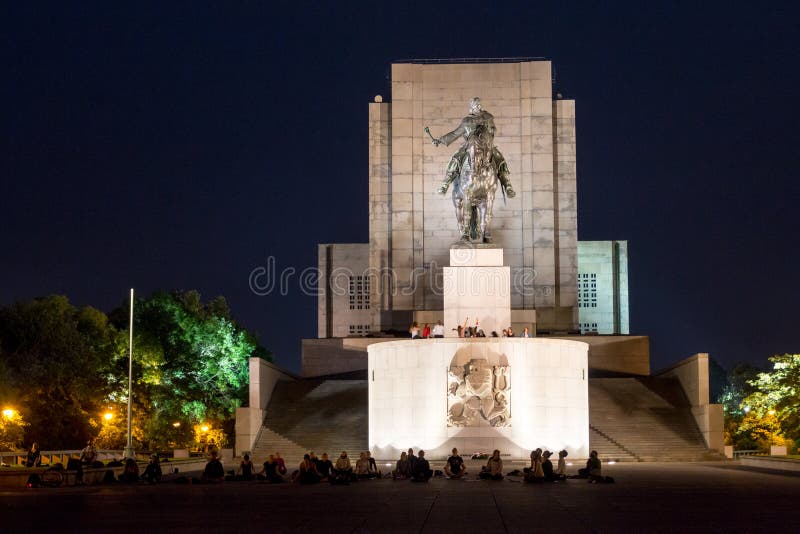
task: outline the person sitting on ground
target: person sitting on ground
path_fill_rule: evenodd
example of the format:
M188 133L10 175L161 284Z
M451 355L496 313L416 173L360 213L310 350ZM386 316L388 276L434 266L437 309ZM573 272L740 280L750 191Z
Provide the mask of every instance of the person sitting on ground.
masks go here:
M425 324L422 331L422 338L425 339L429 338L431 334L431 329L428 323L425 323Z
M408 458L408 454L402 451L400 459L396 463L395 469L392 474L392 478L395 480L403 480L407 479L411 477L411 469L410 464Z
M587 467L589 470L588 474L589 478L589 482L594 483L601 482L605 482L605 479L602 475L602 466L596 450L591 451L589 460L587 462Z
M277 472L281 477L285 476L288 472L284 459L281 457L280 452L275 452L274 457L274 461L276 464L276 468Z
M371 478L369 470L369 461L366 456L365 452L361 452L355 466L355 472L356 476L360 479L366 479Z
M408 459L410 472L413 474L415 464L418 458L414 455L413 448L409 448L408 451Z
M498 338L499 337L496 331L492 331L491 333L491 337L496 338Z
M503 329L502 332L502 337L508 337L508 333L507 329Z
M242 480L252 480L254 471L254 464L250 458L249 454L245 453L241 461L239 466L237 475L237 479Z
M598 454L596 450L592 450L586 463L586 467L578 470L578 476L581 478L588 478L590 482L596 482L597 480L602 478L601 470L602 470L601 462L598 457Z
M41 452L38 443L34 442L31 447L27 454L25 463L26 467L37 467L41 466Z
M443 338L445 333L443 324L442 320L438 320L436 324L433 328L432 330L432 334L433 338Z
M268 459L264 462L262 471L256 476L261 480L265 480L270 483L279 483L284 482L284 479L279 475L277 470L278 466L277 462L275 460L274 455L269 455Z
M433 472L430 468L429 462L424 458L424 450L420 450L413 467L412 476L412 481L417 482L426 482L433 476Z
M82 463L91 465L93 463L97 460L97 452L92 441L93 440L89 440L85 448L81 451L80 460Z
M554 471L553 465L550 459L549 459L553 452L547 450L542 453L543 460L541 465L545 482L552 482L558 480L558 479Z
M492 456L488 460L487 465L483 467L479 476L481 479L494 480L503 480L503 464L499 450L495 449Z
M370 475L374 478L382 478L382 473L377 467L376 461L371 455L371 451L365 451L366 457L369 463L369 471Z
M417 322L415 320L411 325L409 329L409 332L412 339L420 339L420 329Z
M320 460L316 464L317 470L320 474L324 480L329 480L332 474L333 469L333 465L329 458L327 453L323 453Z
M565 459L568 454L566 450L561 450L558 454L559 458L558 459L556 474L561 480L566 479L566 463Z
M333 472L336 477L341 479L348 480L352 478L353 474L353 470L351 462L348 456L346 451L342 451L341 455L337 460L334 466Z
M156 454L152 454L146 467L141 477L143 481L153 484L161 481L162 473L158 455Z
M525 481L535 483L544 482L545 477L542 465L543 462L542 449L538 448L536 450L532 451L530 456L531 462L530 468L525 471Z
M522 334L521 333L521 337L525 338L529 338L530 336L528 327L525 327Z
M316 467L309 454L305 454L299 466L299 470L296 474L295 481L301 484L314 484L320 482L322 477L317 470Z
M220 483L224 481L225 474L223 466L221 462L218 458L218 453L216 450L212 450L210 454L211 458L207 463L202 474L202 480L211 483Z
M447 460L444 470L447 476L448 476L452 479L457 479L466 474L466 471L462 457L458 453L457 448L452 448L452 455Z
M123 472L119 477L119 482L130 483L134 483L139 481L139 468L137 463L135 459L131 458L128 458L125 460Z
M508 337L514 337L514 334L513 329L510 325L508 328Z

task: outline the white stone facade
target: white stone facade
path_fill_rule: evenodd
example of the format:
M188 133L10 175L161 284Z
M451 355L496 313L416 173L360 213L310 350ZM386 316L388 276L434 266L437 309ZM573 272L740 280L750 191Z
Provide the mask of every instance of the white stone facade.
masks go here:
M581 333L614 334L629 334L628 265L627 241L580 241L578 245L578 325Z
M485 338L469 339L445 338L440 339L395 341L370 345L368 349L369 409L369 448L377 458L397 458L406 448L423 449L430 458L445 458L453 446L463 453L490 452L496 448L515 458L527 458L532 450L538 447L554 450L566 449L571 457L588 458L589 446L588 376L587 344L576 341L535 338ZM462 365L472 359L486 359L491 364L507 365L510 388L510 427L448 427L448 370L453 363Z
M499 333L511 325L510 289L510 268L503 265L503 248L451 248L450 253L450 267L443 267L443 286L444 322L446 326L445 337L458 337L458 332L454 329L455 325L476 326L484 331L487 338L493 332Z
M318 338L362 336L373 332L374 324L372 317L371 291L370 287L372 280L368 274L369 258L369 246L365 244L319 244L318 249L318 268L321 276L318 301Z
M446 167L458 145L434 147L424 130L427 125L437 137L455 128L468 112L470 98L480 96L485 109L494 115L498 133L494 140L508 162L516 197L505 202L500 198L496 199L492 226L495 243L504 249L511 276L511 307L516 310L535 310L539 329L574 330L576 322L577 226L575 124L575 101L553 99L550 61L522 61L508 63L392 64L392 102L377 101L369 105L369 172L370 267L375 271L390 268L396 277L373 284L373 319L382 329L407 328L408 311L443 309L443 302L439 284L451 244L459 238L450 194L442 196L435 191L443 179Z

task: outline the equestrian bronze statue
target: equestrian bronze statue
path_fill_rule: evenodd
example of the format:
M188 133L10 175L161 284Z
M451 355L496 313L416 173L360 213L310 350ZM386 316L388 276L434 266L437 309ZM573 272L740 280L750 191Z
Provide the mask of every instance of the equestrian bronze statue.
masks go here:
M464 118L456 129L438 138L434 138L426 126L425 131L430 137L435 146L442 144L448 146L457 139L463 138L463 144L450 160L444 181L437 191L444 195L453 183L453 201L462 242L470 242L474 240L484 243L491 243L490 225L495 194L499 184L504 196L511 198L516 195L508 179L510 173L504 157L494 145L494 138L496 130L493 115L482 109L479 97L474 97L470 104L470 113Z

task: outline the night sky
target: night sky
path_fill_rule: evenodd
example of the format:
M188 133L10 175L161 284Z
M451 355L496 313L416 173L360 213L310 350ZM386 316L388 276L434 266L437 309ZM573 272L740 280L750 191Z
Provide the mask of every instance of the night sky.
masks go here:
M628 239L632 333L650 335L654 370L697 352L708 352L727 368L740 361L763 363L771 354L800 351L797 214L800 108L796 100L800 83L799 9L788 3L644 3L599 2L565 5L559 2L419 2L231 2L139 3L6 3L0 12L0 103L0 304L54 293L108 311L124 302L131 286L142 296L155 290L196 289L206 298L224 294L239 322L257 332L282 366L299 369L300 338L317 336L316 297L303 295L294 277L287 295L256 296L248 287L249 273L274 257L277 269L315 267L317 242L367 242L368 104L377 93L389 99L390 62L410 58L543 57L553 61L557 91L576 100L580 240Z

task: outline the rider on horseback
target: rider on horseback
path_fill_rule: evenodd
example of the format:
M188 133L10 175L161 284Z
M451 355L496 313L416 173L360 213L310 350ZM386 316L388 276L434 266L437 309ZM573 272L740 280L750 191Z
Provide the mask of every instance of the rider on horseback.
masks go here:
M437 191L441 194L445 194L451 183L459 177L462 167L467 160L467 148L471 139L476 135L480 136L484 132L489 134L490 143L495 133L494 117L489 113L483 110L479 98L475 96L470 103L470 114L461 121L459 127L437 139L432 139L435 146L441 144L448 146L457 139L463 137L465 141L461 147L453 156L448 165L445 179ZM510 173L505 159L498 149L492 145L492 162L495 167L496 173L504 193L507 197L512 198L516 195L508 178Z

